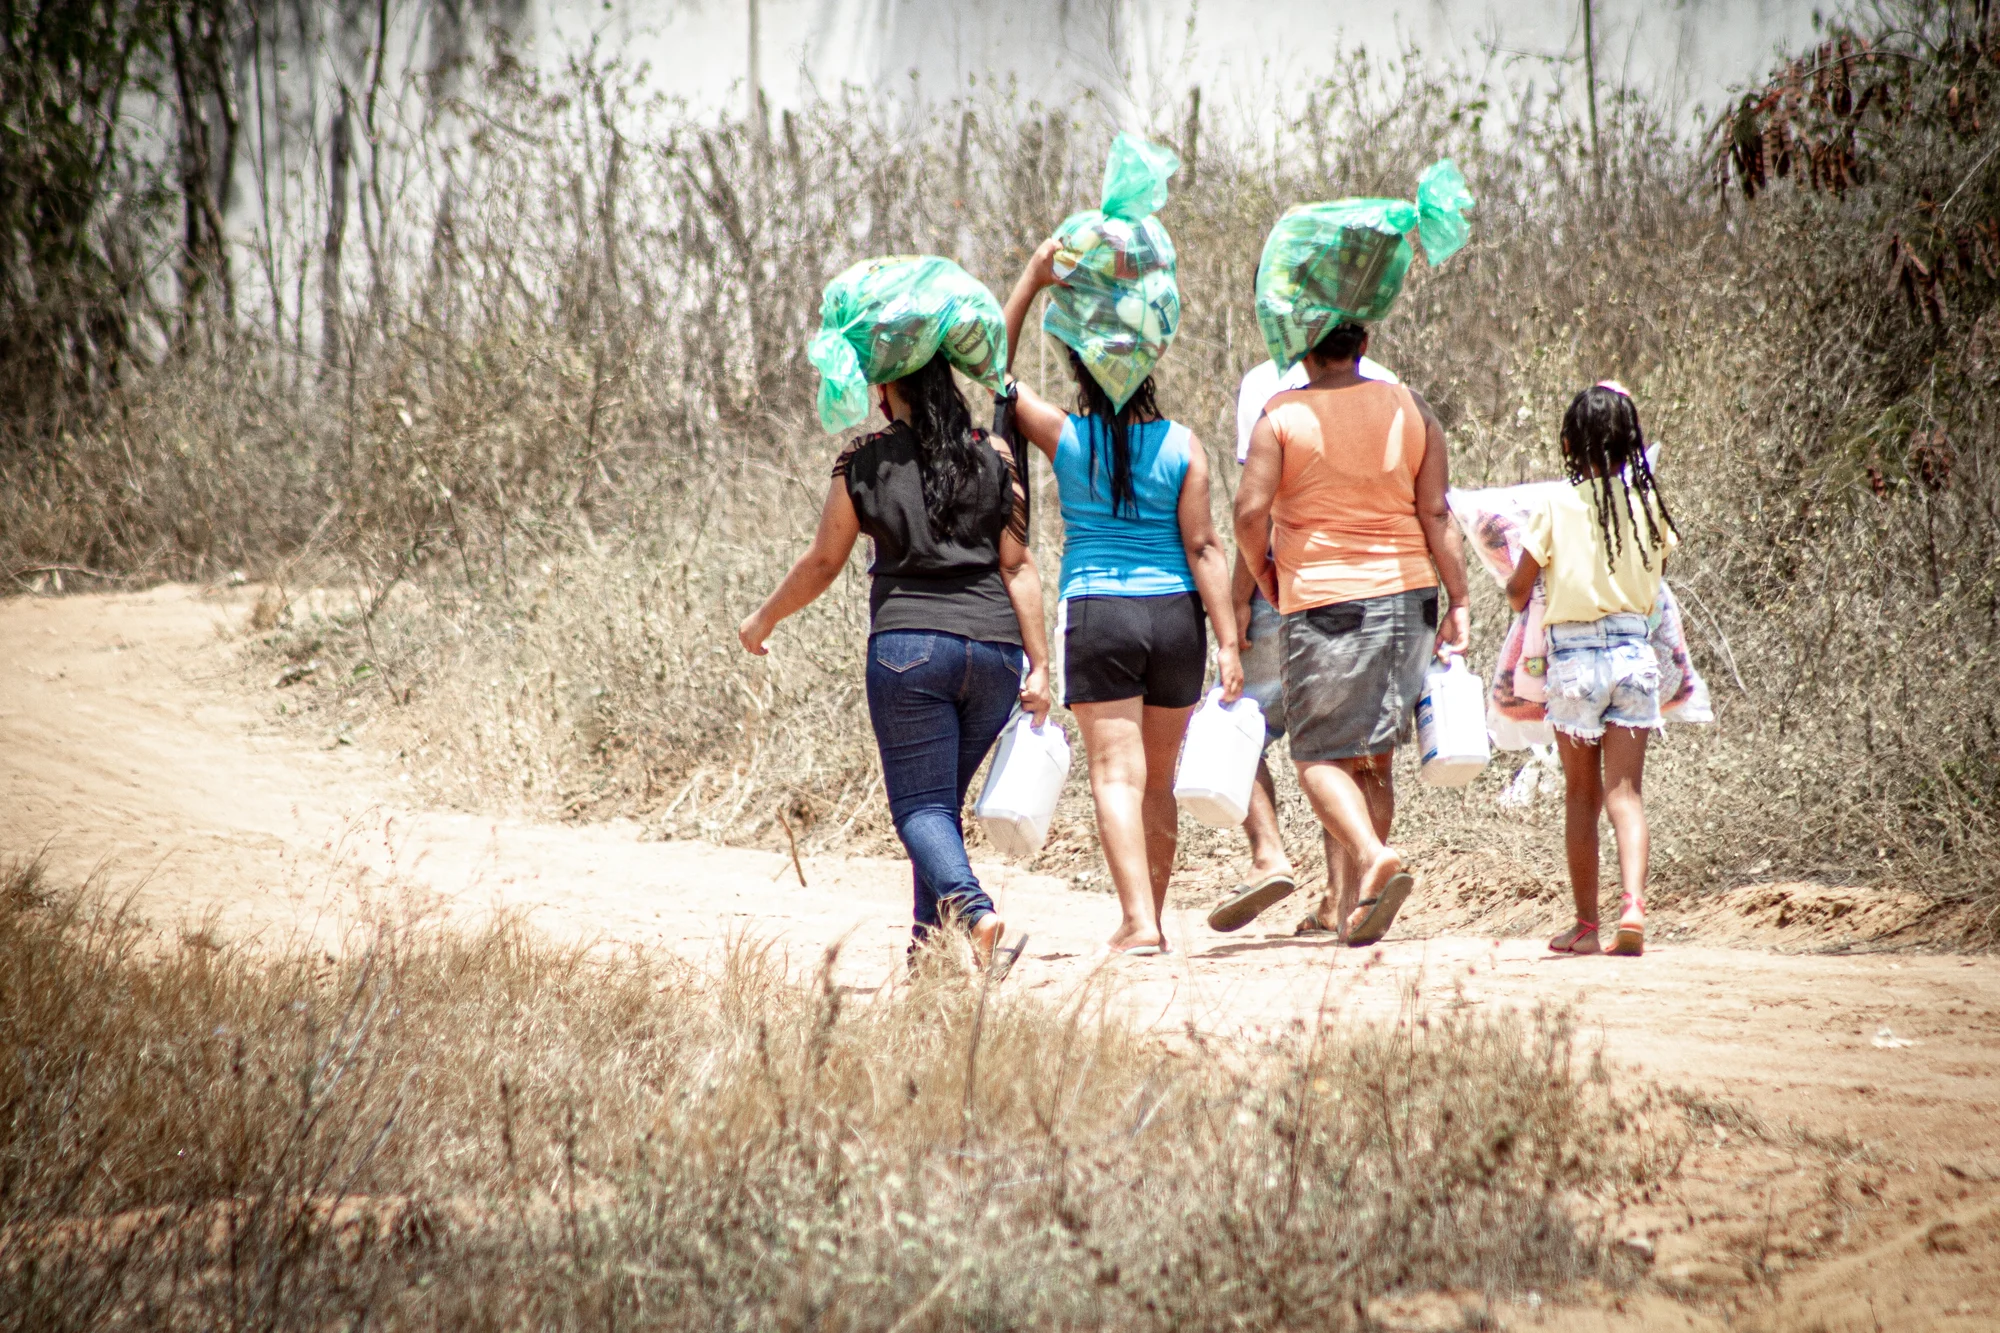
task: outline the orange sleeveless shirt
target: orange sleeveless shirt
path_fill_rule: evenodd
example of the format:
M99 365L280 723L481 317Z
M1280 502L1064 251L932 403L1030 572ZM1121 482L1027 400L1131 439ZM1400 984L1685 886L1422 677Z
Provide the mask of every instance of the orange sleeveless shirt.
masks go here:
M1398 383L1366 382L1341 389L1288 391L1274 397L1265 412L1282 451L1283 467L1271 514L1282 613L1437 586L1438 581L1415 505L1415 480L1427 446L1425 421L1408 389Z

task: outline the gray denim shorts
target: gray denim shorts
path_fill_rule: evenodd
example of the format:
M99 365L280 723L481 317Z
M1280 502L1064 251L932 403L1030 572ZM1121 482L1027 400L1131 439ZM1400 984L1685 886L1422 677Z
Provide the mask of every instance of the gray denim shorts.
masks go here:
M1384 754L1410 739L1416 703L1421 696L1426 668L1435 651L1439 606L1438 589L1426 588L1308 609L1283 616L1283 694L1293 760L1315 762Z
M1265 748L1284 735L1287 727L1283 688L1282 616L1260 592L1252 595L1248 648L1240 657L1244 678L1244 694L1257 702L1262 710L1265 723Z

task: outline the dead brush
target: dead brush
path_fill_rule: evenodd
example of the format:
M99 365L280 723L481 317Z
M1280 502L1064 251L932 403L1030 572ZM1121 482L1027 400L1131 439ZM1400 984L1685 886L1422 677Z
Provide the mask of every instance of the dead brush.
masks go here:
M0 1307L10 1328L433 1326L840 1328L1218 1328L1338 1323L1380 1292L1458 1284L1500 1293L1610 1273L1589 1200L1659 1170L1673 1139L1635 1114L1640 1104L1572 1065L1573 1031L1564 1017L1442 1018L1416 1005L1375 1027L1331 1013L1313 1029L1239 1043L1165 1043L1132 1030L1108 982L1051 1004L935 966L860 991L834 982L835 950L804 985L770 947L741 942L712 974L665 959L557 950L506 924L472 938L386 929L354 938L344 956L163 946L140 957L131 930L96 919L76 896L33 907L8 897L0 934Z
M0 457L0 569L27 587L56 565L129 576L211 577L238 566L351 591L359 613L272 636L328 666L286 700L392 749L435 798L568 817L633 816L658 833L785 845L780 808L808 846L892 847L856 669L865 622L860 573L776 636L774 662L746 662L732 630L805 543L836 446L813 426L802 349L825 278L869 253L946 252L1001 291L1035 239L1095 190L1102 137L1068 117L994 98L896 122L861 104L822 102L770 125L703 121L641 96L630 71L585 61L552 75L501 61L468 96L488 130L463 144L431 122L385 125L378 146L413 186L383 234L334 360L313 374L297 360L310 312L277 304L278 337L242 330L225 357L193 350L114 389L63 438ZM1672 110L1625 91L1606 105L1597 152L1560 101L1498 99L1473 71L1355 57L1310 89L1305 115L1256 145L1210 131L1163 214L1181 255L1183 332L1160 372L1162 403L1210 447L1221 507L1231 498L1235 383L1264 354L1248 302L1264 231L1289 203L1352 193L1404 194L1424 163L1454 154L1479 196L1472 243L1445 271L1418 267L1373 351L1423 391L1445 423L1459 486L1555 476L1554 427L1570 394L1608 374L1634 387L1686 540L1671 572L1720 721L1671 734L1654 754L1655 882L1666 897L1785 876L1917 888L1957 905L1965 943L1994 939L1991 863L2000 795L1994 460L2000 331L1992 265L1999 166L1974 114L1990 92L1991 15L1959 4L1890 5L1878 38L1910 48L1867 64L1897 87L1869 101L1853 180L1817 194L1761 178L1755 203L1717 207L1713 153L1673 129ZM1461 795L1409 789L1410 840L1440 857L1499 851L1503 877L1561 886L1555 805L1497 812L1498 770ZM1090 863L1086 800L1069 796L1049 869ZM1475 657L1488 663L1505 622L1496 593L1475 578ZM1727 128L1746 151L1790 94L1783 76ZM1036 464L1036 551L1052 567L1061 548L1052 485ZM1032 340L1014 369L1064 397L1063 359ZM317 232L260 239L301 275L316 265ZM1286 810L1295 853L1315 841L1302 803ZM1200 835L1195 850L1233 858L1236 844Z

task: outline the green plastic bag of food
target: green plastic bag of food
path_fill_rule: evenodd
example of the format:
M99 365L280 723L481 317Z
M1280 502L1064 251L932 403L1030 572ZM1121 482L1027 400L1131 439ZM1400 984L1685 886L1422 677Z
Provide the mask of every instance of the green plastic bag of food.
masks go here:
M1427 168L1418 181L1417 201L1354 198L1301 205L1287 212L1272 229L1262 253L1255 286L1258 323L1273 361L1283 370L1292 366L1331 329L1344 322L1370 323L1385 317L1399 295L1414 254L1407 235L1416 230L1430 265L1441 265L1466 244L1470 226L1463 215L1475 206L1461 172L1446 158Z
M821 375L816 406L824 430L832 434L860 425L869 414L868 387L911 375L941 352L956 369L997 393L1002 389L1008 354L1002 310L991 292L956 263L938 256L889 256L860 262L833 278L823 293L820 329L808 345L808 358Z
M1073 214L1054 233L1061 247L1054 262L1060 285L1053 289L1043 320L1044 330L1075 351L1116 408L1122 408L1151 372L1177 333L1180 314L1175 251L1165 228L1154 215L1167 199L1167 181L1181 165L1173 151L1123 132L1114 141L1106 163L1101 208Z

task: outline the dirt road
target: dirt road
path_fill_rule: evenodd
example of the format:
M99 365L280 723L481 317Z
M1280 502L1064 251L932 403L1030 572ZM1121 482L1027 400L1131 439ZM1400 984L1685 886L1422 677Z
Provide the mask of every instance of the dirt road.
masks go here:
M1125 1011L1162 1032L1238 1032L1332 1014L1337 1022L1392 1022L1415 986L1432 1004L1494 1008L1575 1005L1586 1051L1598 1051L1621 1080L1655 1079L1693 1094L1703 1131L1669 1197L1611 1202L1617 1227L1653 1252L1655 1278L1638 1293L1583 1306L1517 1305L1503 1317L1515 1327L2000 1328L2000 960L1919 953L1812 954L1691 942L1658 945L1641 960L1550 958L1538 940L1452 935L1453 903L1430 901L1378 952L1277 934L1298 912L1271 912L1272 931L1213 936L1193 909L1173 913L1171 958L1112 962ZM706 958L740 935L778 939L802 964L842 938L844 981L867 990L895 973L908 927L908 868L882 859L808 856L803 887L788 858L760 851L642 840L637 825L568 826L418 809L392 758L359 744L313 749L278 725L279 691L244 677L233 642L248 618L248 594L168 587L145 593L0 602L0 857L45 854L58 882L96 873L158 929L276 943L303 933L332 949L386 909L468 923L493 910L516 912L558 938L666 948ZM1008 866L980 867L1031 946L1011 984L1061 996L1096 966L1090 955L1113 922L1110 899Z

